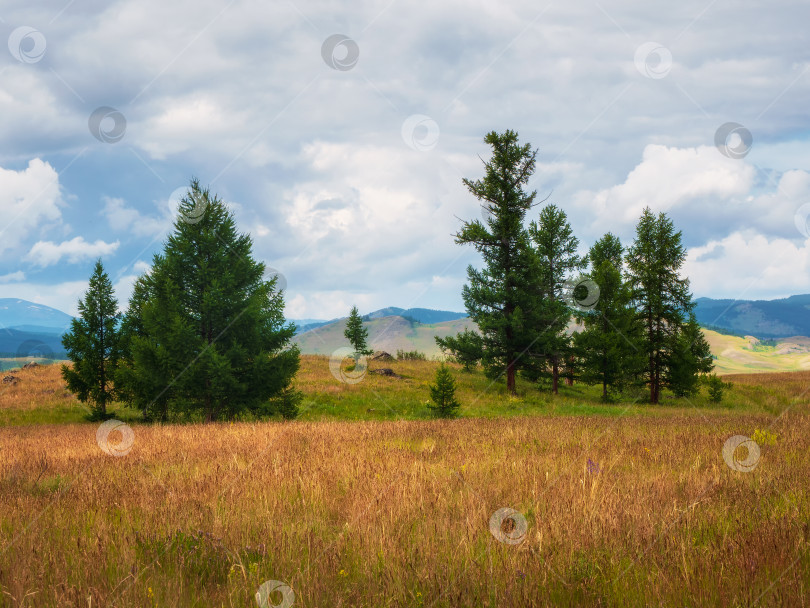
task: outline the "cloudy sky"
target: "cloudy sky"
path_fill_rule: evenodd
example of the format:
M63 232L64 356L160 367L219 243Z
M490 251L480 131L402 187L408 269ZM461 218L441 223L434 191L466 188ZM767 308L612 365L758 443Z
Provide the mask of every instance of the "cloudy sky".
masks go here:
M331 318L345 315L353 303L364 313L387 305L463 310L460 290L475 253L452 242L461 219L479 218L480 208L460 180L481 177L486 131L513 129L540 151L531 187L565 210L584 247L609 230L629 244L643 206L670 213L690 249L686 271L696 297L771 298L810 292L810 47L807 36L810 6L805 0L760 1L688 0L671 4L636 0L576 0L572 2L359 0L355 2L223 0L4 0L0 14L0 84L0 297L21 297L74 313L95 258L102 256L123 302L171 227L175 194L194 175L232 205L239 226L254 237L256 256L285 276L289 318Z

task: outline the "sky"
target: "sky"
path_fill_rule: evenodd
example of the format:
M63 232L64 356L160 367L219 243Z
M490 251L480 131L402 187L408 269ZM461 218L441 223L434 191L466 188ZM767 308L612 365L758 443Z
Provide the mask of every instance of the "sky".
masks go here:
M464 310L461 294L467 266L480 260L471 247L453 243L462 221L481 217L480 205L461 182L482 177L486 132L512 129L539 151L537 169L528 187L566 212L584 251L608 230L630 244L643 207L667 213L682 232L689 253L684 269L696 297L769 299L810 292L810 48L807 37L810 5L804 0L774 2L706 0L659 3L631 0L407 2L403 0L314 1L196 0L4 0L0 15L0 87L0 297L20 297L75 314L96 257L102 257L124 307L135 279L147 269L174 222L178 195L194 176L231 205L239 228L253 237L255 257L283 276L288 319L344 317L355 303L363 313L387 306Z

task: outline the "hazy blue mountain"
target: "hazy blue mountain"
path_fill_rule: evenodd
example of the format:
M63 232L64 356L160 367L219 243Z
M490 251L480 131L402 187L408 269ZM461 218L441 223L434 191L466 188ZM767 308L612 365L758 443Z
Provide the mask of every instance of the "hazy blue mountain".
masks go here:
M758 338L777 338L797 336L810 336L810 293L774 300L741 300L698 298L695 313L701 325L714 329L724 330L738 334L754 336Z
M468 313L463 313L420 308L413 308L405 309L397 307L385 307L362 316L364 321L369 321L382 318L397 316L423 324L431 324L442 323L466 318ZM338 322L347 317L342 317L337 319L327 320L314 320L310 319L294 320L297 327L297 335Z
M37 331L41 329L50 330L56 330L61 333L69 328L72 317L62 311L40 304L36 304L25 300L12 298L0 298L0 327L11 328L18 328L23 327L27 329Z
M45 333L41 332L21 331L16 329L2 328L0 332L0 358L13 359L30 357L50 359L65 359L65 353L61 342L62 336L61 332Z

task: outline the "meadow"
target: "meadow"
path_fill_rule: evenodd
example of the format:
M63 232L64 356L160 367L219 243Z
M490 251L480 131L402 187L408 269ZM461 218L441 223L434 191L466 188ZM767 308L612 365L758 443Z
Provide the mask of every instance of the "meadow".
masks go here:
M299 421L142 425L136 412L120 408L117 413L131 431L131 446L120 429L99 442L99 424L82 422L83 409L64 389L55 366L15 372L21 382L0 388L0 606L256 606L255 595L267 580L284 585L269 596L268 606L804 606L810 604L809 497L810 372L726 376L733 384L720 405L710 404L703 394L693 399L666 399L657 407L632 399L616 404L599 404L597 387L565 386L556 398L523 383L514 399L478 372L467 374L454 367L462 409L459 420L430 420L426 402L436 362L396 361L371 365L393 368L400 379L370 373L357 384L340 383L331 375L326 357L305 356L296 383L305 396ZM751 471L732 470L722 455L724 443L734 434L756 438L761 452Z

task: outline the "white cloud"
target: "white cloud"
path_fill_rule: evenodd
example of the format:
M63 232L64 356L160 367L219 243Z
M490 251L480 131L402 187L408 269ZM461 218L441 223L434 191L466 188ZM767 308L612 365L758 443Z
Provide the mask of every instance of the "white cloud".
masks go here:
M25 273L21 271L18 271L0 276L0 283L12 283L21 282L25 280Z
M59 176L50 164L37 158L30 161L26 169L17 171L0 168L0 205L3 215L0 225L0 253L17 248L23 243L27 236L49 222L59 222L61 218L60 207L63 203L60 191Z
M107 243L99 239L93 243L86 242L83 237L75 237L74 239L57 244L50 241L39 241L31 249L26 258L41 267L51 266L66 258L69 263L77 263L89 259L111 254L116 251L120 243L117 241L113 243Z
M689 249L683 272L690 278L692 291L700 296L729 297L744 299L776 297L808 292L810 277L810 239L798 245L793 241L781 238L769 238L751 231L735 232L724 238L710 241L706 245Z
M650 207L653 212L668 212L679 205L709 198L715 201L726 201L734 197L748 194L754 183L756 169L747 163L725 157L715 147L680 148L651 144L644 148L642 160L628 175L624 183L597 192L581 191L576 195L576 203L582 213L590 214L593 219L591 226L602 228L607 224L626 227L635 224L645 207Z
M136 209L127 206L123 199L104 196L103 199L105 203L103 213L112 229L121 232L125 231L140 237L156 236L166 231L171 224L168 214L168 202L162 217L145 216Z

